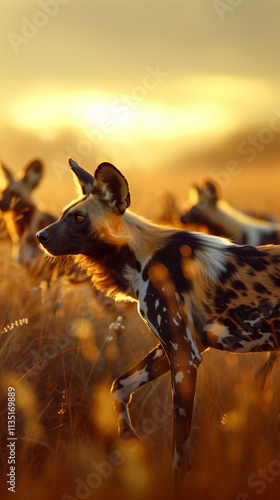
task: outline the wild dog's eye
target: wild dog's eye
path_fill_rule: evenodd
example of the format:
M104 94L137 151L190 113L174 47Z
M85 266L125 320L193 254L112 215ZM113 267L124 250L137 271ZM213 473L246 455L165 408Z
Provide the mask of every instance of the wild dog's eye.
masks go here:
M76 221L81 222L86 218L82 215L80 214L77 214L76 217Z

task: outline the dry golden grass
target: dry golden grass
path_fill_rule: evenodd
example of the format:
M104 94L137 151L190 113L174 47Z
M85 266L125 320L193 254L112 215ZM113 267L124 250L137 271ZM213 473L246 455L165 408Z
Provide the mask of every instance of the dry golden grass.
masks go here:
M31 278L26 270L11 262L8 246L2 241L0 259L0 327L2 331L0 349L0 430L1 442L0 465L0 483L1 499L10 498L7 489L8 456L7 439L7 389L12 385L16 392L16 500L74 500L87 499L142 500L170 498L172 410L169 375L164 376L136 393L131 404L132 421L142 440L141 445L130 448L121 447L117 440L116 421L109 392L112 381L138 360L155 345L155 340L138 317L135 306L125 304L114 304L95 293L87 283L72 285L60 279L50 287ZM275 364L272 374L263 391L255 384L253 375L265 360L267 355L233 355L211 350L204 354L204 360L199 370L198 384L191 437L193 468L185 482L185 498L215 500L273 500L280 497L280 453L277 429L277 419L280 412L280 396L279 361ZM238 188L237 178L224 190L236 205L249 206L247 191L259 192L267 181L258 169L258 180L255 172L251 185L246 171ZM251 206L261 208L279 215L279 210L273 210L278 202L278 189L274 189L268 205L262 203L266 195L262 192L261 201L252 200ZM151 184L145 187L145 198L151 190ZM139 191L136 195L136 204L141 205ZM179 176L175 181L179 186ZM148 211L148 203L143 211ZM182 185L180 194L183 199Z

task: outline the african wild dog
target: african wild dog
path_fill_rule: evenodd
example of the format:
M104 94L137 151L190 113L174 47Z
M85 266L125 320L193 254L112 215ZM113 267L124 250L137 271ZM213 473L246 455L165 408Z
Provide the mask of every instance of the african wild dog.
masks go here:
M5 186L1 194L0 205L0 209L3 214L9 236L12 243L12 254L15 259L24 264L30 264L35 256L40 256L40 252L38 252L38 246L36 238L36 232L47 225L55 221L55 217L47 213L40 211L36 203L32 197L32 192L38 185L42 179L43 171L43 166L40 160L34 160L27 165L22 171L16 179L10 170L0 162L0 170L5 181Z
M271 220L266 216L250 215L232 207L225 201L220 198L215 184L211 182L207 181L202 189L195 185L192 191L194 200L191 201L191 205L186 213L181 216L181 222L185 224L195 223L205 225L209 230L211 234L226 237L232 239L235 243L242 244L247 244L256 246L267 244L280 244L280 224Z
M127 181L113 165L105 162L99 165L93 176L70 159L71 168L81 188L81 196L65 208L59 220L37 234L38 239L45 251L54 256L73 254L81 267L86 270L95 286L118 300L123 298L137 301L139 313L159 341L158 346L133 368L116 380L112 387L113 398L118 417L120 435L125 439L136 437L130 421L128 406L133 392L170 369L171 375L174 409L173 467L175 487L179 487L190 465L190 433L198 367L202 360L202 352L211 347L226 351L242 353L279 350L280 338L280 246L253 247L236 245L222 238L155 225L127 210L130 204L130 195Z

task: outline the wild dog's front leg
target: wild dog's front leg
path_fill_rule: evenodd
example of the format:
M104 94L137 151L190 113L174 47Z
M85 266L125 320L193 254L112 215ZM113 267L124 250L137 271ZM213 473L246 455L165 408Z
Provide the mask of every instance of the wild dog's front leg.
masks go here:
M270 376L276 360L278 356L278 352L270 352L269 356L263 366L258 371L255 375L254 377L256 382L260 388L262 390L263 390L266 383L266 382Z
M173 482L175 493L181 485L188 470L191 470L190 445L190 436L192 416L196 388L197 372L201 359L200 355L195 355L191 346L187 341L182 345L176 344L176 351L173 347L168 350L168 355L171 367L171 373L174 411L173 440Z
M134 392L148 382L155 379L169 370L170 366L168 360L162 347L158 345L133 368L120 377L113 383L111 391L112 393L114 404L118 417L118 424L119 434L122 439L130 439L134 438L138 439L136 434L132 428L128 409L128 405Z

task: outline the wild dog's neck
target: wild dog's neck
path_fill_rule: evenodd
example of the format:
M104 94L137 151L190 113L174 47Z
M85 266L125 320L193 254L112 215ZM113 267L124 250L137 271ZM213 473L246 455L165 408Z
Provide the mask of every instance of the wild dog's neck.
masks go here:
M133 297L133 276L141 271L141 263L164 246L168 235L174 232L174 229L166 228L155 225L148 221L130 212L126 212L122 219L113 222L109 217L106 225L98 229L97 236L93 237L92 244L92 250L85 255L78 255L76 259L78 264L84 269L91 278L95 287L103 291L108 295L116 298L120 295Z
M130 236L129 239L128 244L140 261L144 260L165 246L167 237L176 232L176 229L166 226L160 226L155 224L150 221L131 212L127 211L124 216L120 228Z
M141 269L140 263L136 258L133 252L129 249L128 245L117 246L105 242L101 242L93 247L93 252L86 255L77 255L76 261L81 268L86 272L97 289L103 291L107 295L119 300L134 298L133 287L127 276L128 270L139 273Z
M167 236L175 232L174 228L170 228L166 226L159 226L144 218L127 210L122 217L114 214L103 214L101 219L97 222L94 218L93 225L99 241L105 242L115 247L122 247L127 245L135 255L136 258L141 261L152 255L163 247Z

